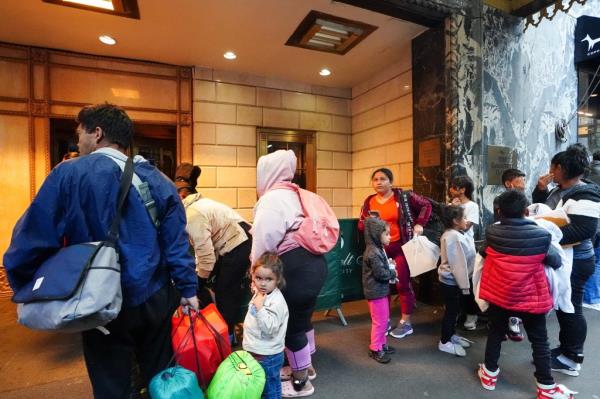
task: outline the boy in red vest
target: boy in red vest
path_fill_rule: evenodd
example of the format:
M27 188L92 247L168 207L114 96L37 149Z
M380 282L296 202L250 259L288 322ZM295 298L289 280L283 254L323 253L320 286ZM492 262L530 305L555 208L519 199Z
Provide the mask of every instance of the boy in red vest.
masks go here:
M551 246L551 234L531 220L526 219L528 200L522 192L515 190L510 190L498 196L500 223L489 226L486 231L486 247L482 250L485 261L480 284L480 298L490 302L489 313L490 327L487 340L485 355L485 363L479 365L478 375L484 389L494 390L499 373L498 360L509 317L514 316L521 318L532 346L538 399L573 399L573 392L562 385L555 384L551 371L551 360L546 325L546 314L554 307L545 273L544 267L558 268L562 265L559 255Z

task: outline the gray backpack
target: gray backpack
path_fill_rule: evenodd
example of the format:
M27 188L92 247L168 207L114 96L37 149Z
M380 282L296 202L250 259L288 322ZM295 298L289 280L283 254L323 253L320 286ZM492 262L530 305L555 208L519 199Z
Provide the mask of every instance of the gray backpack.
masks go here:
M67 332L78 332L104 326L116 318L120 311L122 302L121 283L121 271L117 250L117 242L122 209L132 181L133 169L132 159L128 158L120 184L117 211L111 225L107 240L99 242L89 242L64 247L44 261L37 269L32 280L15 294L12 299L17 305L18 323L33 329Z

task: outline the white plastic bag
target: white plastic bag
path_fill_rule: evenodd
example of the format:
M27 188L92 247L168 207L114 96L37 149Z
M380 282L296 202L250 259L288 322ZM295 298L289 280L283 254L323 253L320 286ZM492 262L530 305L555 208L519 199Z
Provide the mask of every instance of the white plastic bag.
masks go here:
M484 312L489 308L489 303L485 300L480 298L480 289L481 279L484 263L484 258L478 253L477 253L475 261L474 271L472 277L473 288L474 298L481 311Z
M435 244L430 241L424 235L418 235L403 245L402 248L410 270L410 276L414 277L427 272L436 268L437 266L440 255L440 248Z

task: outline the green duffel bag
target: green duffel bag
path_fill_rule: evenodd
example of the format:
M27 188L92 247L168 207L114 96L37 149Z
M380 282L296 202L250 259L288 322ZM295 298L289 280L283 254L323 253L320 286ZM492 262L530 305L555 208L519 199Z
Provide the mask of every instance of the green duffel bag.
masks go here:
M265 373L261 365L246 351L240 350L232 353L220 364L206 392L208 399L258 399L261 397L265 383Z

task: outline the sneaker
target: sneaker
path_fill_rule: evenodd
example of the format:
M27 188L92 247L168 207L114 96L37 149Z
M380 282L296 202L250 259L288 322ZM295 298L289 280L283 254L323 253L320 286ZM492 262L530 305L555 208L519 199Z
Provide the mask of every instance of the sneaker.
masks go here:
M280 369L280 380L282 381L286 381L291 380L293 374L292 373L291 367L288 365L289 366L285 366ZM310 381L313 381L317 376L316 370L311 366L310 366L308 370L308 376Z
M405 337L413 333L413 329L411 325L411 324L400 322L397 327L390 332L390 335L395 338L400 339Z
M567 365L560 361L557 357L553 356L551 358L551 370L554 371L567 375L575 377L579 376L579 371Z
M463 325L466 330L475 330L477 326L477 324L478 316L476 315L467 315L465 321Z
M513 341L518 342L523 341L524 337L523 333L521 332L520 325L521 321L519 318L515 317L510 317L509 320L507 334L508 338Z
M387 353L383 350L377 351L369 350L369 356L372 358L376 361L383 364L389 363L391 360L388 353Z
M466 356L466 352L462 346L456 343L454 343L450 340L444 344L440 341L438 343L438 348L440 351L448 353L457 356L462 357Z
M494 372L490 372L485 366L484 364L479 364L478 374L482 387L487 390L495 390L498 376L500 371L499 369Z
M394 354L396 352L395 348L386 344L384 344L382 349L385 353L390 354Z
M537 383L537 399L573 399L575 394L577 394L577 392L569 390L568 388L561 384L557 384L545 385Z
M304 381L293 381L291 380L282 382L282 398L304 397L312 395L315 391L314 387L308 379Z
M453 334L450 340L452 343L460 345L463 348L467 348L471 347L471 344L475 342L455 334L454 336Z

